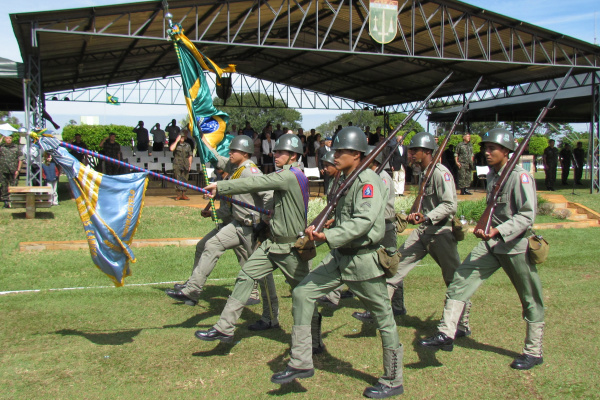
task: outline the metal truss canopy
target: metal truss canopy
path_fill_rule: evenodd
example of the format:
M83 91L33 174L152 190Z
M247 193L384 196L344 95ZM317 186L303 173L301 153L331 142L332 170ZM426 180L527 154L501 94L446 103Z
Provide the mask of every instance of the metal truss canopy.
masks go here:
M600 47L454 0L400 0L397 22L398 34L395 40L385 45L377 43L368 35L369 4L364 0L273 0L223 1L171 0L169 10L202 52L219 64L236 64L239 72L260 79L380 107L413 102L426 97L432 87L451 71L455 74L441 90L440 96L450 96L468 92L478 78L483 75L482 89L504 88L522 83L561 77L568 65L588 70L600 67ZM30 54L39 57L43 74L43 92L51 92L145 80L176 75L178 68L175 53L166 36L165 8L160 0L140 3L35 13L11 14L11 20L25 60Z

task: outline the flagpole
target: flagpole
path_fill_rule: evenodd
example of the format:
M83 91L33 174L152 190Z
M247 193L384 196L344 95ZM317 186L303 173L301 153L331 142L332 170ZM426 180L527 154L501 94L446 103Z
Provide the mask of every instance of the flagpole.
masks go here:
M150 175L205 194L211 194L211 192L197 186L188 184L188 183L139 167L98 153L91 150L81 148L72 144L60 141L60 145L68 149L74 150L84 154L93 156L103 160L111 162L140 172L144 172ZM253 210L266 215L272 215L271 211L225 196L217 195L216 198ZM204 164L202 164L205 177L206 175Z

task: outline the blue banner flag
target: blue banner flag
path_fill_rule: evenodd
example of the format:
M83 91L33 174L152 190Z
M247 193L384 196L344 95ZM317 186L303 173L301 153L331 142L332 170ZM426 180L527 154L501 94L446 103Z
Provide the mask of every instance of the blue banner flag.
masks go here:
M105 175L97 172L91 168L80 163L65 149L60 147L57 139L49 137L41 137L38 144L45 151L50 151L55 161L69 179L69 183L76 201L77 208L83 224L90 251L94 264L111 279L116 286L124 286L124 278L132 274L128 264L137 261L130 247L141 216L147 184L147 173L137 173L115 176Z
M235 72L235 65L230 65L224 69L220 68L207 57L198 51L192 42L183 34L183 30L179 24L173 24L168 32L173 40L177 54L180 68L185 98L188 109L190 124L190 129L197 143L202 163L217 161L203 141L202 138L221 155L228 156L229 144L232 137L227 137L226 130L229 119L228 114L215 108L203 71L214 72L217 76L217 85L221 84L220 79L223 72Z

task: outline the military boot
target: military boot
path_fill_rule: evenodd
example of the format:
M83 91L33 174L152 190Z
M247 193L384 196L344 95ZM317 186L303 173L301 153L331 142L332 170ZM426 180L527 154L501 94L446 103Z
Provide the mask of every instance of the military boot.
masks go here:
M438 327L438 331L434 336L423 339L419 341L420 346L436 349L441 349L445 351L453 351L453 343L457 328L457 325L465 305L465 302L455 300L447 299L444 307L442 319Z
M398 395L403 394L403 375L402 371L403 347L401 344L398 349L394 350L387 348L383 348L383 360L384 374L379 380L377 384L371 387L367 387L363 393L364 396L368 398L385 398Z
M469 300L465 304L465 305L458 324L458 328L456 332L455 338L471 336L470 324L469 326L470 311L472 304Z
M387 287L388 291L388 295L391 301L394 316L406 315L407 313L404 303L404 283L402 280L397 287L388 284Z
M534 323L527 322L527 331L523 353L512 362L510 366L515 369L526 370L533 368L536 365L543 364L542 342L543 336L544 322Z
M311 322L312 351L313 356L314 355L323 353L325 350L325 346L322 340L322 317L321 313L316 313L316 315L313 315Z

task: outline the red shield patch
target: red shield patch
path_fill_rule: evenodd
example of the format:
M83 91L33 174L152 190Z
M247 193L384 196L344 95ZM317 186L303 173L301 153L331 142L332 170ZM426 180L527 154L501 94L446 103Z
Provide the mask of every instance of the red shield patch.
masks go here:
M446 172L445 174L444 172L444 177L445 181L451 181L451 179L450 174Z
M521 181L523 184L527 184L530 183L530 179L528 174L526 173L522 173L521 176Z
M366 184L363 186L362 193L362 197L365 198L373 198L373 186L370 184Z
M251 172L253 173L257 173L259 172L258 168L254 167L251 167Z

